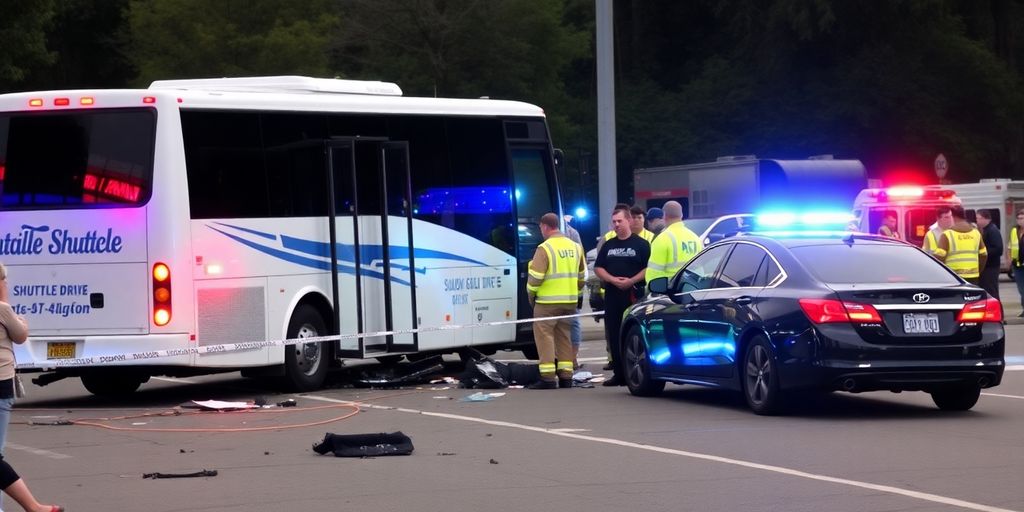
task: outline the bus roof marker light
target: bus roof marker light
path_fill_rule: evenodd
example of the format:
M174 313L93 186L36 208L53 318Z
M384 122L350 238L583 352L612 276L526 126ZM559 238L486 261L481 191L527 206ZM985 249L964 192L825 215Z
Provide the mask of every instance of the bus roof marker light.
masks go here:
M84 106L89 106L94 105L95 101L93 97L81 97L80 100L80 104Z
M142 100L144 104L155 104L156 102L156 98L152 96L144 96Z
M69 106L70 104L70 99L66 97L62 97L64 98L55 98L54 101L54 105L57 106Z
M34 98L29 100L29 106L32 107L42 107L44 103L42 98Z

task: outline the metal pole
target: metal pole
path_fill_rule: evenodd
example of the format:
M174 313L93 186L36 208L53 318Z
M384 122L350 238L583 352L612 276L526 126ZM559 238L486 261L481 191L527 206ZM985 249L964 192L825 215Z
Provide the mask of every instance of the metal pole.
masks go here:
M617 181L615 115L613 29L613 0L595 0L596 4L597 87L598 93L598 151L599 207L595 214L598 225L598 232L603 233L606 229L610 215L618 196Z

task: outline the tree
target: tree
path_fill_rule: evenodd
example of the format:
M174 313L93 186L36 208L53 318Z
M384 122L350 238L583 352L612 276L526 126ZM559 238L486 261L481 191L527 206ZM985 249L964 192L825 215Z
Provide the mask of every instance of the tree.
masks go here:
M135 84L144 85L158 79L228 76L299 74L314 76L331 76L327 47L330 35L337 30L338 22L334 1L328 0L313 0L301 2L282 0L223 0L215 2L200 0L131 0L129 16L132 37L129 54L140 72Z
M54 14L53 0L41 0L30 2L25 2L18 0L1 0L0 5L0 39L3 43L4 50L0 52L0 91L9 91L21 89L34 70L52 63L56 57L46 46L46 32Z

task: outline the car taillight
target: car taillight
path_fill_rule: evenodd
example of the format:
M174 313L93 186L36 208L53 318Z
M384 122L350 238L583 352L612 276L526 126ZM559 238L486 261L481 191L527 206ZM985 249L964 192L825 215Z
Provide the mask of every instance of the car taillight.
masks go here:
M153 321L156 326L163 326L168 324L171 318L171 273L169 268L166 264L158 262L154 264L152 273L153 295Z
M993 298L989 298L985 300L973 302L965 304L958 316L957 321L961 323L994 322L1001 322L1003 318L1001 305L998 299Z
M799 304L806 315L814 324L835 323L881 323L880 315L872 305L828 299L800 299Z

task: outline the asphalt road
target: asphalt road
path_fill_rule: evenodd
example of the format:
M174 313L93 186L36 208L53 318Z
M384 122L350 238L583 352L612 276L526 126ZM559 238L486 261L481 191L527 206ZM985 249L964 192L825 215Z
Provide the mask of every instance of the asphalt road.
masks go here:
M186 379L153 379L131 398L111 402L88 395L77 380L60 381L44 388L29 386L29 396L16 406L5 455L42 501L64 504L71 511L145 510L151 512L192 511L513 511L547 509L565 511L642 510L928 511L1024 509L1024 324L1007 325L1007 370L1002 386L986 390L976 408L966 413L939 412L925 393L837 393L810 399L786 417L753 416L738 394L670 384L662 398L632 398L622 387L541 391L512 389L488 402L462 402L471 391L440 385L384 390L350 388L338 377L328 389L301 395L279 394L260 382L240 378L237 373ZM327 433L368 433L401 431L411 437L416 448L412 456L354 459L315 455L310 447ZM251 400L261 395L273 402L295 397L299 407L275 409L274 413L220 413L150 416L194 399ZM582 354L587 369L599 373L604 348L599 329L590 328ZM218 470L217 477L143 480L143 473L185 473L205 469ZM47 426L26 424L61 419L112 418L131 415L140 417L92 421L97 425ZM6 510L18 508L6 498ZM519 353L500 353L513 360Z

